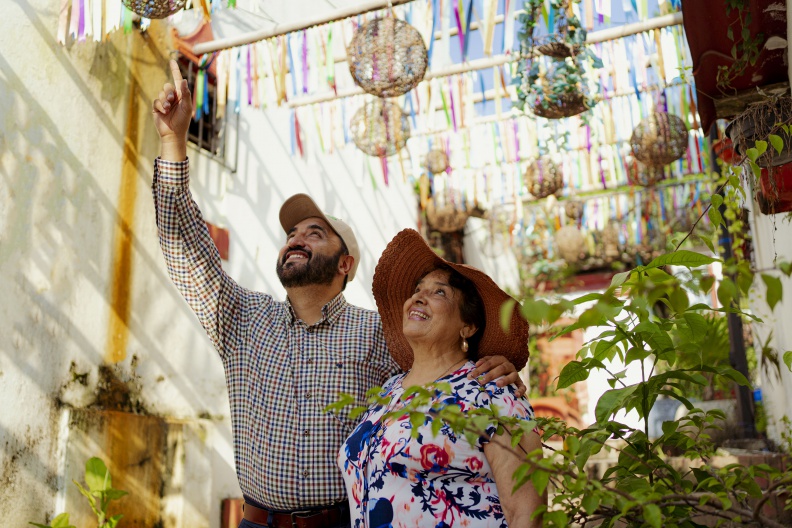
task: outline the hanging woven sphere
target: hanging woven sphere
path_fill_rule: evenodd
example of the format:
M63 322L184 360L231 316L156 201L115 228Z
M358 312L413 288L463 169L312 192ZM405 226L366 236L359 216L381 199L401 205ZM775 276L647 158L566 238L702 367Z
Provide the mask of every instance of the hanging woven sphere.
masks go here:
M663 166L645 166L632 156L629 155L625 157L625 164L627 179L629 184L634 186L651 187L665 179L665 171Z
M563 175L561 169L548 157L542 157L527 166L524 176L524 181L528 192L534 197L538 199L545 198L556 193L563 188Z
M165 18L175 13L184 8L187 0L122 0L123 5L133 12L145 18L152 19L160 19Z
M426 208L427 219L430 226L439 231L448 233L458 231L464 228L470 213L462 209L460 204L448 203L438 206L436 206L434 198L430 198Z
M403 21L390 17L371 20L358 28L347 50L350 71L355 83L368 93L380 97L395 97L406 93L416 86L423 79L427 66L427 51L422 37L415 28Z
M574 264L585 257L586 239L582 232L576 226L568 225L558 230L555 236L555 240L559 255L570 264Z
M404 147L410 135L410 127L408 118L397 105L382 99L375 99L368 102L354 114L351 121L350 129L353 140L357 147L370 156L384 157L391 156Z
M662 112L654 112L653 114L642 120L634 130L630 142L634 156L637 160L650 167L659 167L664 166L684 156L688 146L688 130L681 118Z
M578 220L582 218L583 212L583 203L579 201L575 200L570 200L565 203L564 206L565 215L569 218L574 220Z
M443 150L437 149L433 149L426 154L425 165L428 171L433 174L438 174L446 171L449 165L449 160L447 155Z
M620 249L619 234L616 221L611 219L603 230L601 236L602 256L605 263L609 264L618 260L621 253Z

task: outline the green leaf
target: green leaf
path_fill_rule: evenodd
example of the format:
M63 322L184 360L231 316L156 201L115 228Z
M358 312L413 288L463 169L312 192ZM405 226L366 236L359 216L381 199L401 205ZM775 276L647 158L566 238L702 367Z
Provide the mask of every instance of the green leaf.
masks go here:
M786 351L783 356L783 360L786 365L791 372L792 372L792 351Z
M699 314L696 313L686 312L683 316L685 320L689 326L694 335L698 337L703 337L707 334L708 328L708 324L705 318Z
M670 435L676 432L680 422L672 421L664 421L661 425L662 430L665 435Z
M757 148L750 148L746 150L746 155L749 159L750 161L755 162L758 158L760 154Z
M91 491L103 491L106 489L111 487L111 480L108 469L103 461L97 457L92 457L86 462L85 471L85 481Z
M757 179L761 178L762 172L761 167L754 161L750 161L749 159L749 164L754 175Z
M784 261L778 263L777 266L785 276L789 277L792 273L792 262L788 262Z
M723 196L719 194L713 194L711 198L712 206L715 208L721 207L719 206L723 204Z
M783 287L780 278L765 274L761 274L761 277L766 286L766 300L772 311L774 308L782 298Z
M708 276L703 278L699 281L700 291L705 294L708 293L714 284L716 278L712 276Z
M733 281L729 277L724 277L718 288L717 297L723 307L731 307L731 302L737 295L737 289Z
M745 376L730 366L721 366L715 367L708 365L701 365L700 370L714 373L732 380L743 386L750 387L751 385L749 381L745 377Z
M547 319L550 307L547 302L541 300L525 299L522 304L521 311L522 314L525 319L530 322L539 324ZM501 318L503 318L503 308L501 314Z
M779 136L774 134L769 134L768 138L771 144L778 154L782 154L781 153L784 147L784 143L783 139Z
M51 528L76 528L70 524L69 519L69 513L61 513L52 520L51 525L50 523Z
M655 268L667 265L674 265L688 267L697 267L715 262L719 260L696 252L685 250L679 250L669 254L661 255L653 260L645 268Z
M707 212L708 217L714 226L718 226L723 223L723 219L721 214L717 208L711 207Z
M582 499L580 504L583 509L587 515L592 515L596 511L600 504L600 500L599 496L593 493L589 493L584 495Z
M590 372L586 365L579 361L571 361L566 364L559 375L559 378L557 388L560 389L566 388L575 383L586 380L589 376Z
M35 526L39 528L51 528L50 525L45 525L37 523L32 522L28 522L28 524Z
M510 325L512 317L516 303L516 300L510 298L501 305L500 314L500 321L501 327L507 334L509 331Z
M765 153L766 149L767 151L768 144L766 141L758 140L755 142L755 146L759 156L760 156ZM756 161L755 159L751 161Z
M662 514L660 509L657 505L653 504L647 504L644 506L643 513L644 519L648 525L654 528L661 528L662 524Z
M706 236L695 235L699 240L703 242L712 253L715 253L714 245L710 237Z
M119 522L123 516L122 514L118 514L109 518L106 522L106 524L107 528L116 528Z
M624 401L637 389L639 385L633 385L624 388L608 390L601 396L596 405L595 412L595 416L598 422L605 422L612 414L621 409Z
M121 490L111 489L105 490L105 496L110 500L117 500L129 494L128 492Z
M534 487L537 493L541 496L544 492L549 482L550 474L549 472L544 470L539 469L535 469L531 475L531 480Z
M591 301L598 300L602 299L603 295L602 293L598 293L594 292L595 293L590 293L576 298L572 301L574 305L579 305Z
M629 270L624 272L618 273L613 276L611 283L611 287L617 287L622 285L629 277L633 270Z

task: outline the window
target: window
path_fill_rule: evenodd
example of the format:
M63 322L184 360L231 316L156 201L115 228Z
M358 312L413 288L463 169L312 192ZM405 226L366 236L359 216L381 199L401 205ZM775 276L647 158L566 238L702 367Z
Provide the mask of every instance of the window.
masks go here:
M239 125L238 115L229 108L223 118L217 118L217 79L211 69L207 68L204 75L206 94L204 101L207 112L203 112L199 119L195 118L191 120L188 132L188 141L212 157L224 163L227 159L226 152L228 145L228 125L231 120L235 127ZM197 93L196 82L199 71L199 66L183 55L178 60L183 77L187 80L193 96ZM212 66L210 61L207 66ZM234 132L233 137L237 137Z

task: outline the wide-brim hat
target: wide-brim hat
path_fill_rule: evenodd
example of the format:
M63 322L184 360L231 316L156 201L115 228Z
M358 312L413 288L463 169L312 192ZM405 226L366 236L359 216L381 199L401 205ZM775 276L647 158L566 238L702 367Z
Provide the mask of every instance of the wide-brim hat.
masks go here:
M308 218L317 217L325 221L344 242L350 254L354 259L353 265L348 274L347 281L352 281L354 277L360 261L360 253L358 243L351 227L341 219L325 214L317 205L310 196L301 193L292 196L285 201L281 207L279 214L280 223L287 235L295 225Z
M518 307L512 312L508 332L501 325L501 306L512 298L485 273L474 267L448 262L437 255L418 232L412 229L405 229L396 235L387 246L377 264L373 280L373 293L382 322L385 339L391 355L404 371L410 370L413 362L413 351L403 332L403 304L413 293L417 282L428 273L441 266L448 266L473 282L483 302L486 323L478 347L478 355L502 355L515 365L518 371L524 367L529 356L528 342L529 332L528 322L520 316Z

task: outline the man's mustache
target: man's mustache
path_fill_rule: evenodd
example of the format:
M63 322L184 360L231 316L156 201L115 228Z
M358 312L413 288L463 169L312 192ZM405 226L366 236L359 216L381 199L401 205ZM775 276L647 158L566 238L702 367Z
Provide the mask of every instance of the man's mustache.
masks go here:
M283 256L281 260L281 265L284 265L291 254L298 252L306 254L309 261L311 258L312 254L310 250L303 246L296 246L289 249Z

